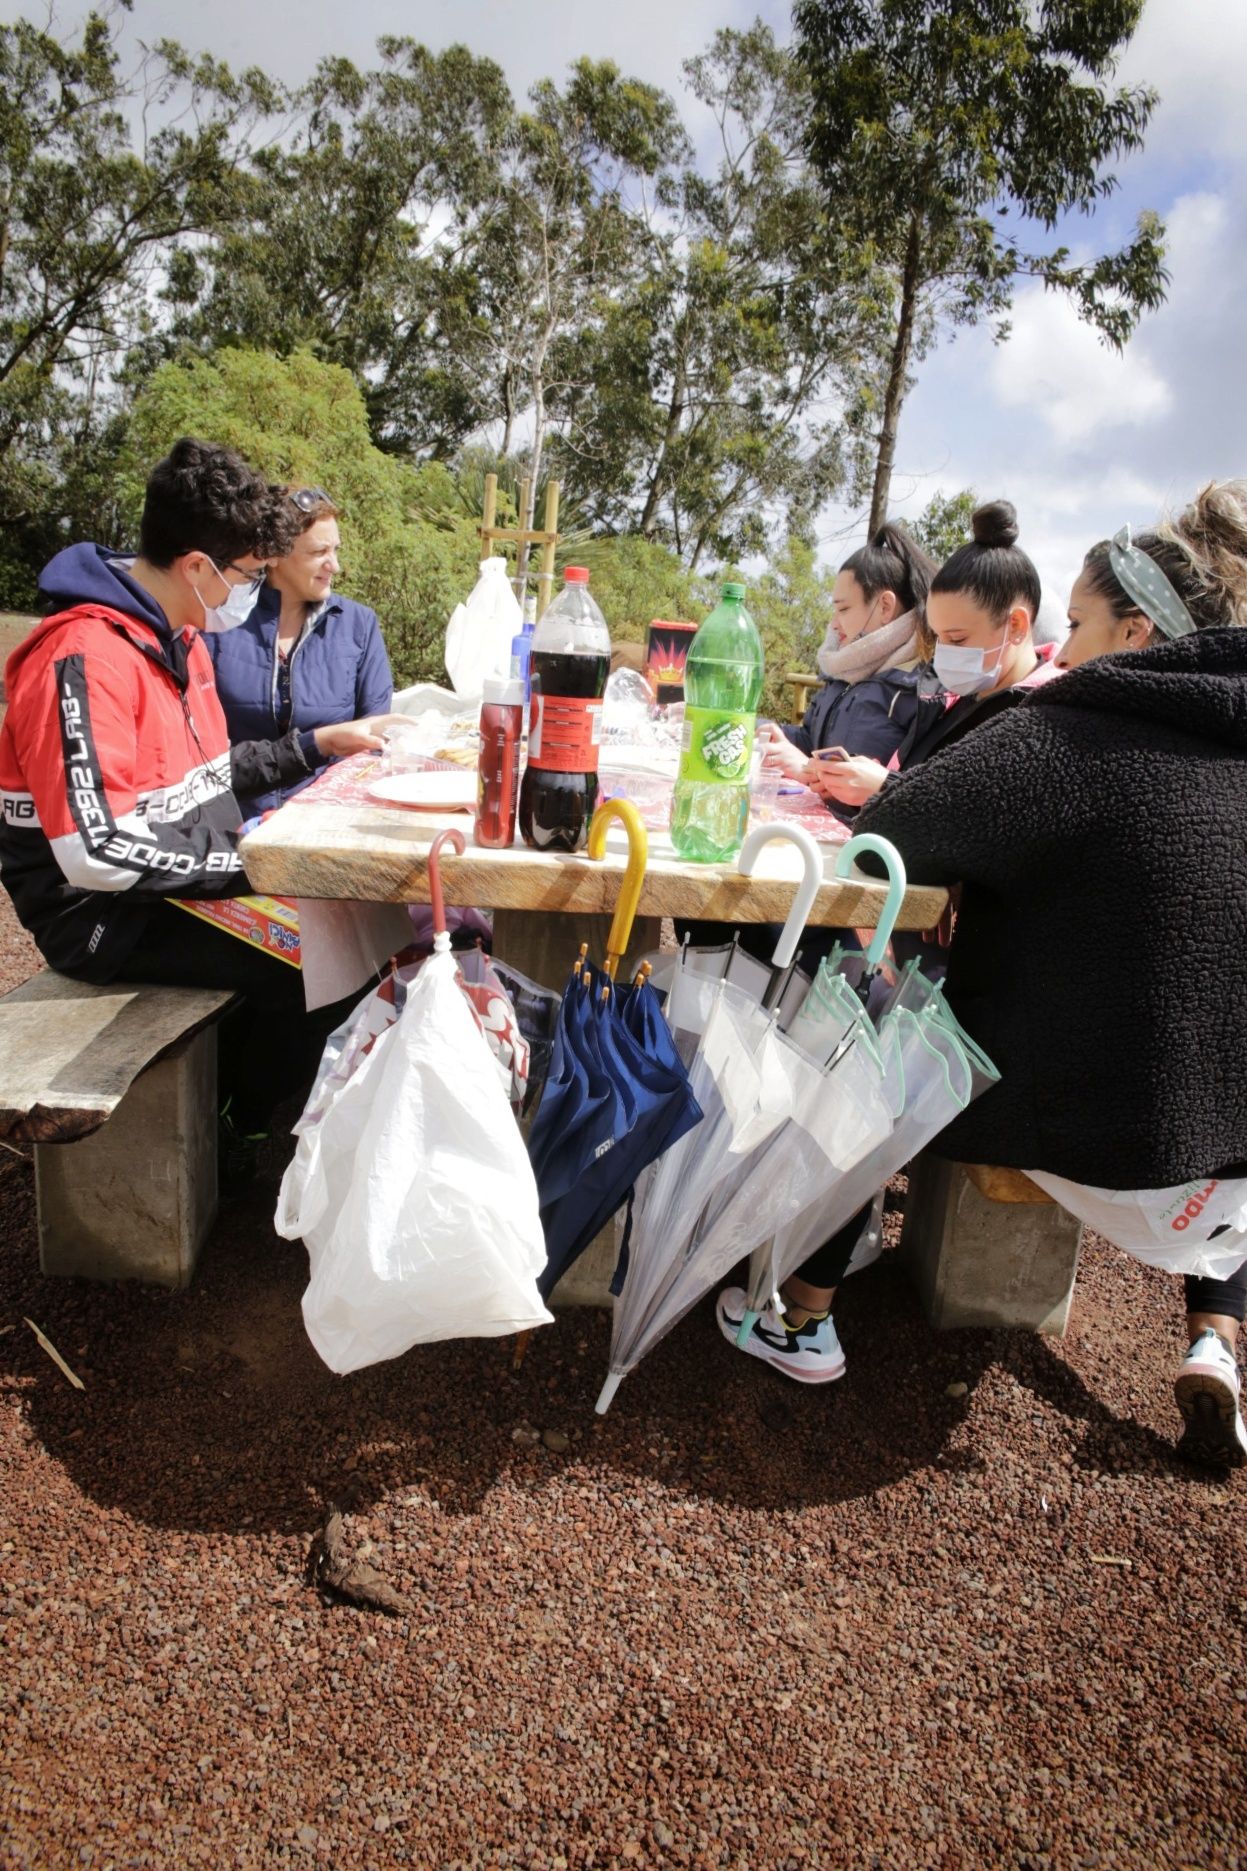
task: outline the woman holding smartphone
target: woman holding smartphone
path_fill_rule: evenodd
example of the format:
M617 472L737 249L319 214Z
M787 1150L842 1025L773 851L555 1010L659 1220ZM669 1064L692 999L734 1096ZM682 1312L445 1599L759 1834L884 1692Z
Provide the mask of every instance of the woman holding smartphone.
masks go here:
M936 642L933 670L943 687L937 698L917 707L907 739L892 755L898 788L911 772L934 758L937 765L949 749L1055 675L1052 646L1036 647L1032 631L1041 596L1039 576L1030 558L1017 545L1017 515L1009 502L997 501L979 508L972 517L972 540L957 550L931 580L925 617ZM770 1307L758 1320L743 1350L805 1384L830 1382L844 1375L845 1360L831 1315L833 1299L871 1214L868 1205L826 1242L784 1283L781 1308ZM835 809L858 808L889 788L894 772L879 759L861 755L813 762L810 783ZM747 1305L743 1289L732 1287L719 1294L717 1317L723 1334L734 1342Z
M812 699L800 726L770 726L770 738L762 753L765 767L795 781L813 785L819 750L829 749L886 763L911 734L924 704L942 708L943 694L922 653L920 617L936 565L900 525L889 521L841 565L833 590L833 615L817 658L823 684Z

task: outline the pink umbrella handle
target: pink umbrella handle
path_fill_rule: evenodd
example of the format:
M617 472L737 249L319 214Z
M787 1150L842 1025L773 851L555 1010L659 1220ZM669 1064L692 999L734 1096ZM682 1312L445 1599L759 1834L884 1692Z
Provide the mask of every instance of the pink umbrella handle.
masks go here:
M462 855L465 849L465 840L462 832L455 828L447 828L439 833L432 842L427 861L433 928L435 935L443 935L447 933L444 901L440 867L440 855L443 847L448 843L456 854Z

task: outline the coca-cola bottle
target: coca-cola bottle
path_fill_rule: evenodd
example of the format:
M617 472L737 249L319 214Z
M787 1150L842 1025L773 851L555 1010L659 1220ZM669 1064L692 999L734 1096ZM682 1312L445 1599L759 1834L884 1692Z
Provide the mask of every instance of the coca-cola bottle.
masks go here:
M564 588L537 624L531 645L528 759L520 792L518 825L525 842L540 849L573 852L584 847L597 798L602 698L609 670L611 644L603 615L588 591L588 570L570 566L565 573Z

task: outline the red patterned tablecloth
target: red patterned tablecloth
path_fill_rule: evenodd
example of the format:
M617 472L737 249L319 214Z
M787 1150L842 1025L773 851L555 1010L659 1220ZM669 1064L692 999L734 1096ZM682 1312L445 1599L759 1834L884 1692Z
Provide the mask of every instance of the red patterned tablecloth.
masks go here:
M303 803L377 806L368 789L382 771L381 756L365 753L334 763L323 775L287 802L289 808ZM648 831L667 831L670 818L672 783L661 775L614 768L604 763L600 772L600 798L629 798L636 806ZM751 822L781 822L802 825L820 843L835 845L844 843L851 833L808 788L772 795L751 817ZM452 762L429 757L416 770L455 770Z

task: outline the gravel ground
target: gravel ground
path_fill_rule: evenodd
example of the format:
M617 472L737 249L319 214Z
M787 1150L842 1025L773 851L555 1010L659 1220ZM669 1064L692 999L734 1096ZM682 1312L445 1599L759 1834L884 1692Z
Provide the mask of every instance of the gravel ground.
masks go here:
M703 1306L624 1385L608 1419L592 1415L609 1339L605 1314L569 1313L536 1338L518 1375L506 1341L437 1346L344 1380L321 1368L300 1326L304 1255L270 1233L271 1188L225 1209L192 1292L172 1295L39 1279L30 1165L0 1152L0 1863L23 1867L109 1866L563 1867L1231 1867L1244 1861L1244 1482L1203 1479L1174 1461L1170 1391L1181 1325L1178 1284L1092 1246L1067 1339L927 1330L893 1255L850 1283L838 1312L850 1373L830 1391L809 1393L756 1367L722 1342ZM330 1603L305 1579L309 1547L331 1501L344 1509L347 1545L412 1602L398 1618ZM12 985L34 959L0 910L0 985ZM87 1385L74 1391L35 1342L23 1315L39 1323Z

